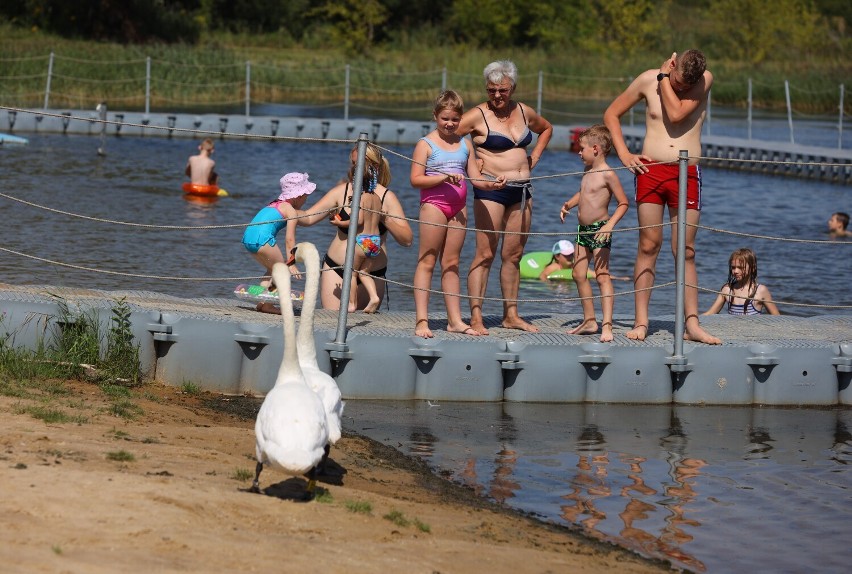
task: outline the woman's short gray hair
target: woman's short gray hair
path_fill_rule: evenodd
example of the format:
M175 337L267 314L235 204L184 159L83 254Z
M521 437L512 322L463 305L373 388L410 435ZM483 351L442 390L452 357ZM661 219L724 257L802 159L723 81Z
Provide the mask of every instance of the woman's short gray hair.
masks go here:
M509 79L513 87L516 85L517 75L517 66L511 61L507 60L493 61L485 67L483 74L486 81L495 84L499 84L505 79Z

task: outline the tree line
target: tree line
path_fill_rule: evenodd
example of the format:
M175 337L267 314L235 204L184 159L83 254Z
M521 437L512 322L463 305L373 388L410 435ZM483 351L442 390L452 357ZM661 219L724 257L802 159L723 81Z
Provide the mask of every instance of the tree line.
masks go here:
M210 34L275 35L281 44L337 49L356 56L400 45L444 45L502 50L533 48L555 53L570 50L609 57L638 52L659 52L662 46L699 47L711 57L742 62L747 65L768 61L823 59L848 60L848 26L852 18L852 3L844 0L606 0L413 0L74 0L4 0L0 5L0 22L73 38L133 44L158 43L196 44Z

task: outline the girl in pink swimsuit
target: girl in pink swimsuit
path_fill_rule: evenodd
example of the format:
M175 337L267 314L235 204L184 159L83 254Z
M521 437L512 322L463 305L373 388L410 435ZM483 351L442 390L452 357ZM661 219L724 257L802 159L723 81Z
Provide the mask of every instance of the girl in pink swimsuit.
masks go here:
M455 133L463 112L463 101L456 92L449 90L440 94L436 100L433 115L438 127L417 142L413 154L410 178L412 186L421 190L419 241L419 258L414 278L416 315L415 334L427 338L434 337L428 322L428 304L434 268L439 257L441 261L441 285L447 309L447 331L475 335L479 334L462 320L460 308L460 281L458 273L460 254L464 241L467 222L467 187L466 174L482 189L499 189L505 185L505 178L487 182L479 171L469 139L462 139Z

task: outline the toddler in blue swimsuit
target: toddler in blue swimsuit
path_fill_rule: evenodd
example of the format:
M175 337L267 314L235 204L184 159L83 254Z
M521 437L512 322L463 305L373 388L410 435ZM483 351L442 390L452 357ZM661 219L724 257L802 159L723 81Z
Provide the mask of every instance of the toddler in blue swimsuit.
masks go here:
M287 221L297 216L297 210L303 207L309 194L315 190L316 184L309 181L307 173L293 173L285 174L280 180L280 195L257 213L245 230L242 240L243 245L265 269L265 275L260 284L268 288L271 283L271 271L274 263L287 261L276 241L276 235L286 227L285 243L286 253L290 253L296 244L296 225L287 225ZM292 274L298 273L294 265L289 268Z

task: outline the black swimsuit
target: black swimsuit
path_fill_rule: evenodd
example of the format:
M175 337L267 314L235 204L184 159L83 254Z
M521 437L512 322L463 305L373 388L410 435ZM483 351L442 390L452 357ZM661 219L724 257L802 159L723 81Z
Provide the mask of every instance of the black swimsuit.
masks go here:
M485 200L496 202L507 207L523 202L532 198L532 184L528 181L519 181L506 184L504 188L496 190L481 190L474 185L474 199ZM487 131L485 140L476 146L489 151L503 151L515 148L526 148L532 141L532 133L529 129L522 104L518 103L525 125L525 132L520 140L516 142L506 135L491 130L482 108L478 108L483 117ZM495 179L488 175L483 173L486 178Z
M334 270L339 277L343 279L343 266L330 258L326 252L324 259L324 263ZM382 279L386 277L387 266L380 269L370 271L369 274L376 278ZM352 201L352 196L347 196L349 189L349 183L347 182L344 192L344 204ZM383 238L387 232L386 226L380 222L378 227L379 233ZM348 232L338 227L338 233L342 234L341 239L344 241L348 240ZM386 195L389 190L386 188L385 192L381 197L380 202L382 206ZM347 215L342 219L348 219L348 214L342 206L340 212Z

